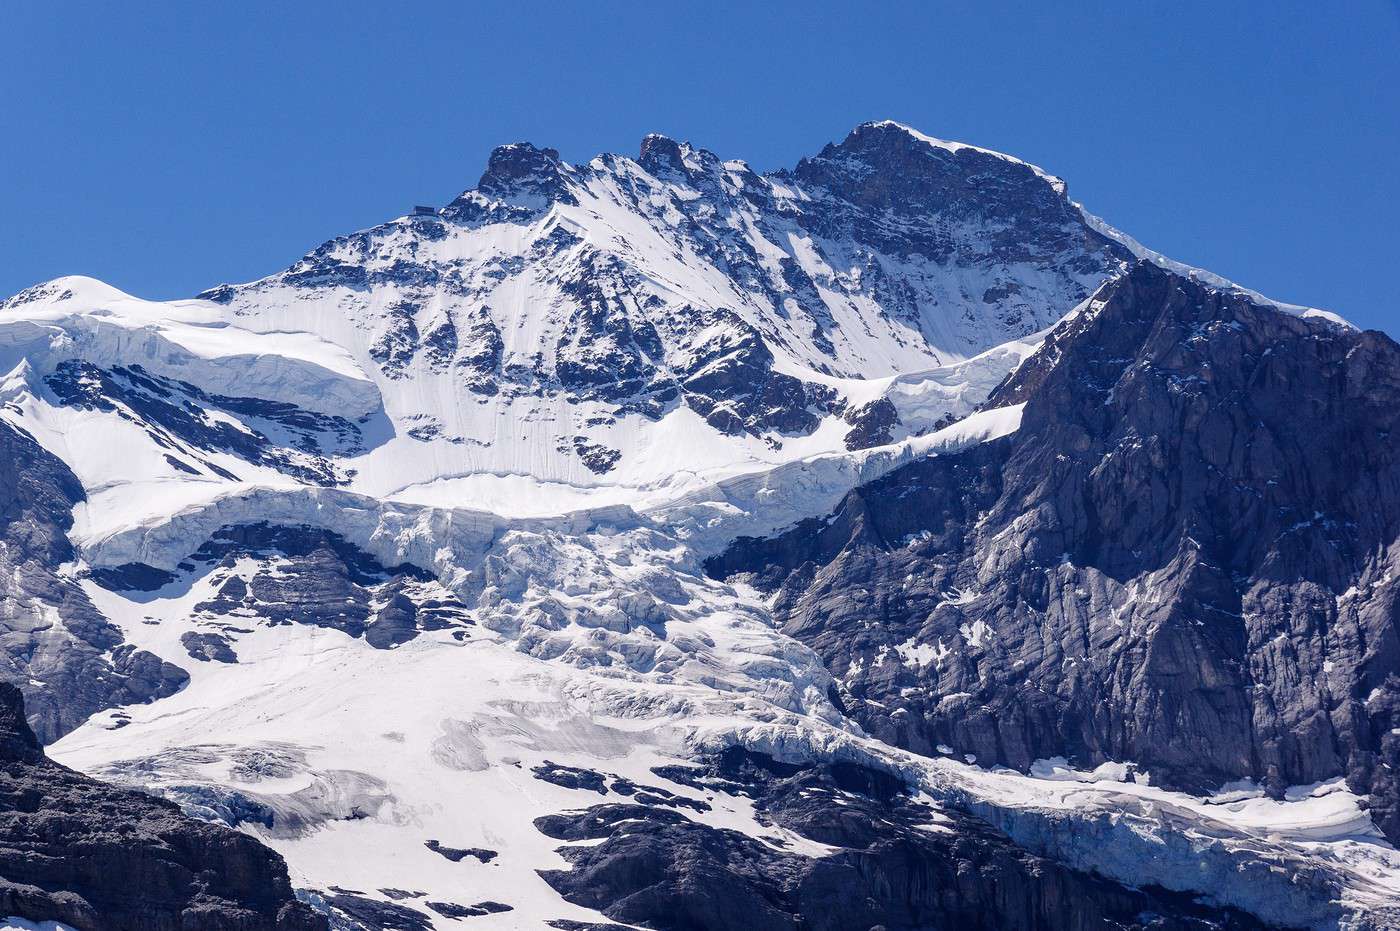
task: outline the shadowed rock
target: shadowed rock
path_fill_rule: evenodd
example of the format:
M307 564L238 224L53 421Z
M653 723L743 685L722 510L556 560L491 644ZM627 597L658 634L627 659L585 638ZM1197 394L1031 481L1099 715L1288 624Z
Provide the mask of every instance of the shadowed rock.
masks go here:
M852 764L807 768L783 766L759 755L732 750L687 775L699 785L741 785L753 800L760 821L834 848L827 856L806 856L785 851L777 830L767 841L697 823L671 810L613 804L537 819L536 827L548 836L576 843L559 849L571 868L540 873L569 902L598 910L613 920L669 931L742 928L748 931L834 931L857 928L956 928L970 931L1128 929L1245 931L1265 927L1241 912L1200 906L1186 897L1156 890L1135 890L1071 870L1021 850L988 825L966 816L929 809L905 794L903 785L889 775ZM554 923L555 928L587 928L596 926Z
M66 464L42 448L27 432L0 422L0 679L13 682L24 691L31 724L43 742L55 741L97 711L115 706L142 703L173 694L189 679L183 669L123 642L121 631L103 616L74 577L59 570L76 556L67 535L73 523L72 508L86 499L81 485Z
M48 761L24 716L22 695L12 685L0 685L0 913L39 921L56 920L86 931L326 931L326 920L295 899L283 859L248 835L186 817L175 805L142 794L109 786Z
M745 574L772 592L785 631L817 649L837 678L842 704L871 734L930 756L939 748L1024 770L1036 759L1065 756L1086 769L1111 760L1137 762L1161 785L1200 792L1249 776L1280 797L1286 787L1345 776L1355 792L1371 795L1373 817L1392 839L1400 839L1400 585L1400 399L1400 347L1386 336L1287 314L1144 263L1106 287L994 393L987 406L1026 403L1019 432L961 453L918 461L850 493L828 521L810 521L771 541L742 540L708 566L717 577Z

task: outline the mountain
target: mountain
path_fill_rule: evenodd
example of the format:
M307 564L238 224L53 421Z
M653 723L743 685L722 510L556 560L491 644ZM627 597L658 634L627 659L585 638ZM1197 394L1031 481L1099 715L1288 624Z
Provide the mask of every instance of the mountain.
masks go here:
M688 144L649 135L636 158L604 155L578 166L525 142L495 149L479 184L451 201L321 245L277 275L175 302L148 302L77 276L38 285L0 304L0 670L24 694L30 724L58 763L256 838L263 863L284 856L298 899L335 929L532 928L1400 928L1397 606L1389 591L1400 519L1394 434L1400 346L1321 311L1285 305L1149 251L1070 201L1064 182L1017 159L883 122L865 124L794 168L762 175ZM34 898L6 902L17 919L117 926ZM216 861L206 871L237 886L240 864Z
M562 163L555 152L521 143L495 149L479 184L434 213L410 216L324 244L281 274L244 286L222 286L201 295L226 307L237 324L259 331L308 330L344 348L381 387L390 419L404 427L397 442L359 464L357 488L422 504L487 493L507 476L571 486L679 484L678 472L699 481L832 448L886 442L949 412L966 413L969 399L941 392L920 402L907 428L882 400L888 379L934 370L920 382L964 384L967 359L1043 329L1131 259L1128 249L1096 231L1055 178L1009 157L928 139L894 123L868 124L789 171L762 177L741 163L658 136L647 136L636 159L606 155L578 167ZM1003 351L995 362L998 379L1014 358ZM513 485L492 498L507 505L518 496Z

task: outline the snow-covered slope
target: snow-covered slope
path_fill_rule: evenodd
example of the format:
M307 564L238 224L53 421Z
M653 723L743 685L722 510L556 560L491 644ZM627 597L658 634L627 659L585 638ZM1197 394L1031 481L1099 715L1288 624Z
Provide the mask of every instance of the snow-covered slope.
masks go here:
M974 811L1038 853L1123 882L1195 891L1281 924L1334 928L1347 915L1382 907L1400 893L1400 857L1381 839L1353 795L1337 784L1299 790L1281 803L1248 785L1205 799L1151 788L1123 767L1082 775L1050 760L1027 775L978 769L971 760L919 758L865 737L830 702L832 679L813 653L775 629L755 592L708 581L684 540L648 522L617 514L588 528L502 527L475 551L455 543L456 569L437 572L467 607L457 624L423 632L390 649L282 608L257 581L281 577L285 587L324 591L315 569L277 553L232 551L189 560L156 590L116 592L85 582L89 596L138 648L181 657L191 634L218 637L232 655L191 664L191 684L171 699L99 715L50 750L63 763L121 782L148 786L207 816L243 825L286 855L298 883L332 896L336 888L423 910L425 902L502 902L513 911L481 916L481 927L540 928L546 920L603 921L599 914L561 900L537 871L568 868L534 822L562 811L630 797L607 788L620 777L693 822L741 832L771 849L819 857L836 851L760 816L743 790L698 789L668 770L736 745L792 762L846 760L898 774L936 814ZM452 861L428 844L472 852Z
M250 485L344 484L346 472L330 460L355 456L390 432L377 388L345 349L304 331L261 332L238 326L216 307L202 301L144 302L93 280L75 276L27 290L0 305L0 397L10 421L28 431L74 470L88 496L76 515L80 533L166 517L182 506Z

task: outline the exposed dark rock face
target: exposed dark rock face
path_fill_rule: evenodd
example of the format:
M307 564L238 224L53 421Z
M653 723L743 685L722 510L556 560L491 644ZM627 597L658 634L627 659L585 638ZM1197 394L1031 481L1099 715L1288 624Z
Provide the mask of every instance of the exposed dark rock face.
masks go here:
M543 764L532 768L532 773L536 779L554 784L566 788L587 790L606 795L605 778L602 773L592 770L566 766L546 760Z
M619 451L596 443L589 443L585 436L574 436L572 447L584 465L596 474L604 474L612 470L619 460L621 455Z
M1076 238L1089 241L1092 253L1104 253L1116 260L1127 257L1121 246L1090 234L1067 198L1063 181L1047 178L1026 164L1009 163L1004 157L970 146L929 146L904 127L886 121L858 126L841 143L828 145L816 156L802 160L792 175L803 181L837 193L848 205L875 213L882 210L923 225L933 217L988 221L997 231L984 242L987 252L999 258L1031 258L1055 262L1052 250L1073 248ZM859 233L882 239L884 230L873 226L860 228ZM927 252L933 258L949 258L934 247ZM1048 235L1050 230L1061 231L1059 236Z
M119 705L146 702L175 693L189 678L182 669L124 643L120 631L102 616L77 581L61 569L75 558L67 533L72 524L71 508L85 498L80 483L65 464L38 445L27 433L0 422L0 678L15 683L24 691L34 729L46 743L58 739L96 711Z
M774 371L774 355L758 331L731 312L699 316L723 325L720 331L695 347L679 376L686 403L718 431L729 434L777 432L788 434L808 434L817 427L823 414L831 413L837 394L828 387L804 382L792 376Z
M415 316L420 309L417 305L404 301L399 302L389 309L385 316L383 331L370 350L371 356L391 379L405 377L405 369L420 349L420 335Z
M438 323L424 335L422 343L424 352L434 370L441 370L451 364L457 353L459 346L458 332L455 323L449 318Z
M849 411L843 416L853 426L843 439L847 450L858 450L891 443L894 439L893 430L899 423L898 411L888 398L882 398Z
M932 809L910 797L893 777L852 764L818 767L792 767L735 748L685 776L718 792L737 785L753 799L762 822L839 849L826 856L806 856L784 850L779 836L765 841L693 822L676 812L628 804L610 804L538 819L535 825L546 835L565 841L602 841L560 848L572 868L541 873L568 901L599 910L616 921L675 931L728 928L785 931L864 928L1038 929L1247 929L1264 927L1240 912L1201 906L1184 897L1155 890L1134 890L1076 872L1023 852L990 827L966 816Z
M664 347L653 325L646 319L629 287L628 272L617 259L590 251L581 256L576 268L563 283L563 292L577 303L570 325L555 349L555 371L562 386L575 398L621 402L636 395L657 389L656 380L667 381L657 367L664 357Z
M215 587L214 596L194 605L195 619L209 629L184 633L181 643L194 659L235 662L237 636L251 632L246 626L233 626L226 620L231 614L242 625L259 622L272 625L297 623L336 629L381 649L393 648L427 631L472 626L466 607L427 571L409 564L387 567L337 534L305 526L277 526L261 523L223 527L180 565L178 573L164 573L134 564L94 575L99 584L119 590L152 589L209 573Z
M0 912L36 921L57 920L86 931L326 931L326 920L295 900L283 859L250 836L183 816L175 805L141 794L108 786L48 761L25 719L21 694L12 686L0 682Z
M166 455L167 461L186 474L237 478L202 454L213 452L229 453L249 463L270 467L311 484L330 486L346 484L348 480L326 456L354 454L362 449L360 427L344 418L305 410L289 403L255 398L212 395L192 384L152 374L139 365L117 366L108 371L85 361L63 361L44 381L62 404L81 409L107 411L141 426L158 445L179 455ZM210 414L210 410L233 416L242 426Z
M925 145L905 128L889 122L860 125L840 144L826 146L817 156L802 160L791 175L802 184L833 193L836 202L806 219L812 228L831 238L846 237L887 255L919 255L935 261L1004 269L1014 263L1027 263L1067 278L1100 275L1132 260L1125 248L1088 228L1068 198L1064 182L1037 173L1035 169L969 146L945 147ZM978 297L983 305L975 314L990 314L1008 327L1031 326L1038 313L1033 300L1009 274ZM956 234L961 224L970 224L981 231L975 237Z
M708 566L718 576L746 573L777 595L776 609L786 631L817 648L838 678L843 704L867 729L889 742L931 755L942 745L983 762L1025 768L1035 759L1063 755L1089 768L1107 760L1136 761L1157 784L1202 791L1241 777L1255 777L1273 792L1345 774L1354 791L1371 794L1374 818L1392 839L1400 838L1400 640L1397 629L1400 565L1400 347L1380 333L1350 331L1321 320L1298 318L1143 264L1103 289L1086 311L1060 325L1041 350L993 394L988 407L1026 402L1021 428L1012 436L953 455L916 462L848 495L835 514L768 541L742 540Z
M427 894L423 892L415 890L405 890L389 887L391 888L382 888L377 891L389 898L397 901L415 898L422 898Z
M227 663L237 663L237 655L230 646L228 637L217 633L189 631L181 635L181 644L192 658L205 662L212 661Z
M332 887L333 894L325 898L326 905L335 917L334 931L434 931L432 916L418 908L394 902L385 902L370 898L357 891ZM488 900L469 905L452 902L426 901L421 904L438 915L452 919L463 919L513 911L513 906ZM379 891L393 899L405 900L423 898L423 893L392 889L383 889Z
M514 202L534 197L545 203L559 201L570 203L576 202L568 189L565 166L561 164L558 151L551 148L539 148L528 142L521 142L496 147L490 155L487 167L477 186L477 190L486 195L510 202Z
M594 770L566 766L546 760L543 764L532 768L532 775L539 780L570 789L593 792L603 795L611 793L628 798L629 802L642 806L659 806L679 809L684 808L700 812L712 810L706 802L681 796L658 786L637 784L622 776L604 773ZM658 772L674 780L675 776Z
M487 863L494 859L498 856L498 851L482 848L456 848L445 846L435 839L431 839L425 842L426 847L453 862L459 862L469 856L474 858L481 863Z
M513 907L503 903L487 900L469 906L456 903L430 901L426 903L428 908L445 917L457 919L475 917L512 911Z
M336 931L416 931L433 931L432 917L421 910L393 902L384 902L346 890L339 890L325 899L337 921Z
M489 309L484 309L480 315L472 322L457 352L457 364L461 370L468 387L479 394L493 395L498 392L499 371L504 351L504 342L500 329L489 316Z

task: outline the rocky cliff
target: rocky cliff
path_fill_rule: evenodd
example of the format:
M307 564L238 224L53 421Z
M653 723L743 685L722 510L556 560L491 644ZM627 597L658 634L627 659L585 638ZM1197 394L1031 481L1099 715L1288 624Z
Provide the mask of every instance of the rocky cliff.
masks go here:
M1370 794L1377 823L1400 838L1396 768L1400 763L1400 637L1396 579L1400 525L1400 347L1384 335L1291 316L1143 263L1061 323L1038 351L986 401L989 406L1026 403L1018 433L958 455L925 459L852 492L827 520L811 520L777 539L741 541L709 565L717 576L746 575L774 594L783 630L818 649L835 675L846 712L883 740L927 754L947 753L1025 769L1036 759L1065 756L1089 769L1107 761L1132 761L1157 783L1199 792L1249 778L1274 794L1343 774L1358 792Z
M184 816L175 805L138 793L111 787L48 761L25 719L21 694L12 686L0 682L0 913L35 921L58 921L82 931L326 931L326 921L294 898L283 859L249 836Z
M32 724L43 740L55 740L96 711L113 705L145 702L174 693L188 678L178 666L124 643L120 630L98 611L69 569L75 554L67 535L72 525L72 508L86 498L82 487L69 468L22 429L0 421L0 591L0 666L6 679L25 688Z

